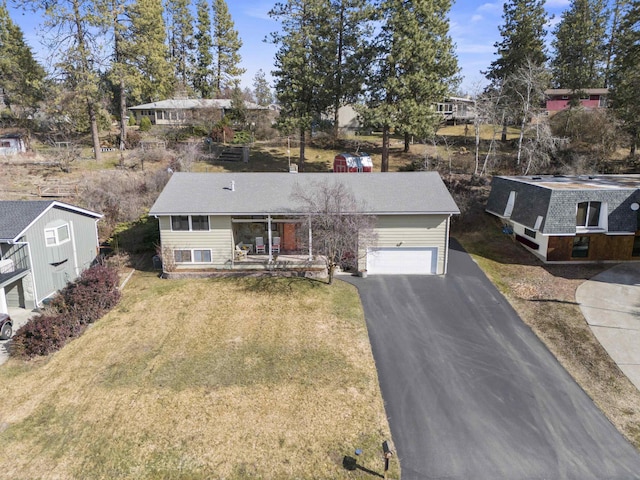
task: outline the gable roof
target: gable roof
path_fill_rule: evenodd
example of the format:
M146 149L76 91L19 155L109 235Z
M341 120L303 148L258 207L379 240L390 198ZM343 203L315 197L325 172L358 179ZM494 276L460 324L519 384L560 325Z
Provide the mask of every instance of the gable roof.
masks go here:
M131 110L185 110L205 108L226 109L227 110L232 108L232 99L167 99L160 101L134 106L127 108ZM246 108L253 110L267 110L269 107L264 107L255 103L244 101Z
M34 222L52 208L58 208L98 219L103 215L85 209L61 202L55 201L0 201L0 241L8 242L15 241L23 235Z
M459 214L459 210L437 172L395 172L391 173L296 173L174 173L150 211L151 215L201 214L220 215L255 215L300 213L293 195L297 187L309 191L324 182L338 182L344 184L364 206L365 213L378 214ZM234 181L234 191L230 188Z

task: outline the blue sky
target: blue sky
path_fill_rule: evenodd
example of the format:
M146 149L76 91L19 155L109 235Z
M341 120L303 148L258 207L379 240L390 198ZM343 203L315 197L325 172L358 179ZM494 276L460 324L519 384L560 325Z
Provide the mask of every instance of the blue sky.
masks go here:
M471 94L485 80L480 71L485 70L494 59L494 43L499 40L498 26L502 23L503 2L499 0L495 2L488 2L480 0L459 0L454 4L450 14L450 34L455 43L463 81L460 90ZM268 17L268 13L276 0L227 0L227 4L243 43L241 51L242 65L246 72L242 79L242 87L251 87L254 75L260 69L266 72L269 80L276 48L274 45L263 41L271 32L278 30L279 24ZM41 19L36 15L9 8L12 18L23 30L26 40L34 50L40 60L45 61L41 52L46 52L41 45L42 28ZM556 17L550 22L549 30L559 21L561 12L569 6L569 0L547 0L546 5L547 11Z

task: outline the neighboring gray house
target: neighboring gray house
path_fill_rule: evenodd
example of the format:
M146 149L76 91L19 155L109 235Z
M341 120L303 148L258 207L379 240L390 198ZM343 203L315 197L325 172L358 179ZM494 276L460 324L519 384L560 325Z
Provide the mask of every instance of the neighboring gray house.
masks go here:
M396 173L373 173L365 175L337 175L330 173L175 173L151 209L150 214L159 218L160 232L165 271L203 273L236 270L289 269L294 270L319 269L323 264L313 249L313 234L306 217L292 195L297 190L310 191L323 182L344 184L366 207L364 213L376 215L376 244L361 246L359 268L371 274L444 274L447 269L450 216L460 212L437 172L401 172ZM264 242L265 250L259 249L260 238Z
M168 99L160 101L129 107L130 113L134 115L138 125L143 117L149 118L152 124L163 125L176 125L187 124L200 115L206 115L206 111L218 112L222 118L232 107L232 100L228 99ZM250 111L259 111L257 110L270 111L269 107L263 107L257 104L245 101L245 107Z
M98 252L97 222L103 215L57 201L0 201L0 312L7 312L7 307L37 308L47 298L73 280L96 259Z
M486 210L503 220L507 231L512 231L516 240L546 262L640 260L640 175L598 175L594 176L542 176L494 177Z

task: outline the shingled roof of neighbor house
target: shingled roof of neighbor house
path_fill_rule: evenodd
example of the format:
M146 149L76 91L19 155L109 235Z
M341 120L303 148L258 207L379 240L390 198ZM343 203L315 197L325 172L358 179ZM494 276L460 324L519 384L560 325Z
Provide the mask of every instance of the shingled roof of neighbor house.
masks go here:
M362 212L373 214L460 214L458 208L437 172L394 172L390 173L343 174L329 173L174 173L150 211L150 215L177 215L182 214L247 215L282 214L301 213L301 207L294 197L295 190L309 191L326 182L330 185L336 182L344 184L362 205Z
M57 201L0 201L0 241L13 241L22 236L29 226L48 210L55 207L74 212L79 214L93 217L97 219L102 218L102 215L97 213Z

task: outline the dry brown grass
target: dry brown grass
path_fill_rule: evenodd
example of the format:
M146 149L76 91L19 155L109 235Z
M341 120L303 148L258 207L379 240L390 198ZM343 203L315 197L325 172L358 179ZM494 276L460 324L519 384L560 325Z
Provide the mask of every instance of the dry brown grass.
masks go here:
M476 212L475 221L462 223L454 235L472 255L487 275L499 288L519 314L609 419L636 447L640 449L640 393L611 359L592 333L575 300L575 291L579 285L612 265L544 265L507 236L501 233L500 224L494 217Z
M332 286L301 279L234 279L165 281L139 271L127 286L122 304L83 335L50 358L24 363L12 360L0 370L0 453L0 471L4 478L80 478L84 479L147 478L231 479L252 478L369 478L364 471L347 472L341 463L357 448L365 450L360 464L381 472L380 443L390 436L358 295L351 286L338 282ZM399 477L396 464L391 478Z

